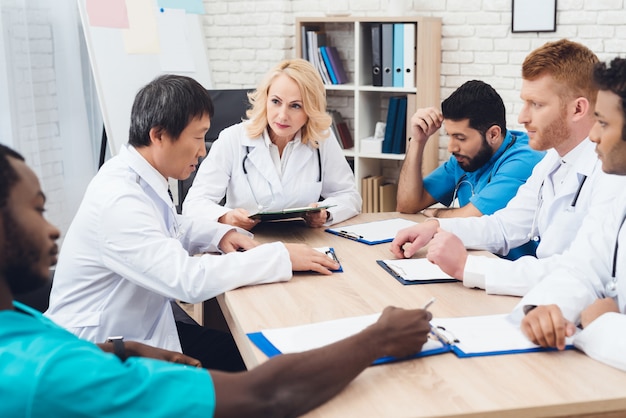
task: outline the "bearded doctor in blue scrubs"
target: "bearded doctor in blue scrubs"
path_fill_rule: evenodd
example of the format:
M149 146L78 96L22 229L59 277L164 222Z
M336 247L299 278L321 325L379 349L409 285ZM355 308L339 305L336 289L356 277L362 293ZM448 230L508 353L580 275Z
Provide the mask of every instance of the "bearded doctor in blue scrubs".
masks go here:
M308 214L305 220L309 227L320 227L343 221L359 213L362 203L353 174L334 135L330 129L331 118L326 111L325 89L319 73L308 61L300 59L284 60L270 71L254 92L249 95L252 107L247 113L248 120L225 129L213 144L205 161L201 164L183 205L183 214L201 216L250 230L257 222L248 216L259 211L275 211L295 207L326 205L333 207ZM225 196L224 206L219 204Z

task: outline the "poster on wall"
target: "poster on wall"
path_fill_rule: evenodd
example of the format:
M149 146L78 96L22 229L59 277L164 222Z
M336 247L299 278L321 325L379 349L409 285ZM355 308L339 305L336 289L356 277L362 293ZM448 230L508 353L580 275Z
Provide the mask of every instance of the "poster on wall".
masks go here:
M556 32L556 0L512 0L512 32Z

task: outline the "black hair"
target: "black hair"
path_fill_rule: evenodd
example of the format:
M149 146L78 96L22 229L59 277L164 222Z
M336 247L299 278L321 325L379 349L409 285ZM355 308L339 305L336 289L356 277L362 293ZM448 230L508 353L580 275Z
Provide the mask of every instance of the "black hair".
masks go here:
M622 58L614 58L608 65L603 62L598 63L594 66L593 77L594 82L599 90L609 91L620 97L621 106L622 110L624 123L622 129L622 140L626 141L626 107L624 106L626 102L626 59Z
M0 144L0 212L6 207L9 195L12 188L20 179L20 177L17 172L11 164L9 160L9 157L24 161L23 156L7 146Z
M192 119L206 115L213 118L214 108L211 99L207 90L196 81L189 77L170 74L159 76L141 89L136 95L131 112L131 119L128 143L136 147L150 146L150 139L149 134L151 129L156 127L164 130L176 140Z
M491 126L496 125L500 127L502 135L505 136L507 131L506 126L506 110L502 99L498 93L488 84L478 80L471 80L463 84L446 99L442 103L442 111L444 119L448 119L458 121L465 119L469 119L469 126L478 131L484 136Z

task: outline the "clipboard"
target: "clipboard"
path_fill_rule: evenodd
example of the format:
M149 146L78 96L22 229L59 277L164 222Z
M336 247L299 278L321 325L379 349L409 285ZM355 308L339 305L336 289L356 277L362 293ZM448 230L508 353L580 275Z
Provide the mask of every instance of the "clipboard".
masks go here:
M333 272L343 272L343 269L339 260L333 247L318 247L314 249L325 254L334 261L335 261L339 264L339 268L336 270L330 270Z
M397 280L404 285L412 285L436 283L445 283L458 282L459 280L450 276L444 272L436 265L431 263L425 259L397 259L395 260L376 260L377 264Z
M460 358L552 351L556 351L556 348L545 348L534 344L526 338L517 324L510 320L508 314L450 318L436 318L431 320L431 334L419 353L404 358L384 357L375 360L371 365L377 365L451 352ZM269 358L282 354L300 352L317 348L330 344L357 333L374 323L379 317L379 313L377 314L333 320L298 326L265 330L247 334L248 338ZM573 349L574 336L566 338L566 349Z
M308 207L299 207L284 209L276 211L265 211L259 212L249 215L249 219L259 220L262 222L268 222L285 221L295 219L303 219L307 213L312 213L321 211L323 209L327 209L336 205L324 205L326 206Z
M267 330L247 334L248 338L269 358L282 354L306 351L327 345L348 337L357 333L378 320L380 313L372 315L353 317L298 326ZM421 351L410 356L401 358L386 356L375 360L371 365L377 365L430 356L443 353L450 352L450 347L436 339L428 339Z
M402 229L418 224L415 222L401 218L395 218L379 221L375 221L336 228L327 228L325 231L342 237L370 245L374 245L393 241L397 232Z

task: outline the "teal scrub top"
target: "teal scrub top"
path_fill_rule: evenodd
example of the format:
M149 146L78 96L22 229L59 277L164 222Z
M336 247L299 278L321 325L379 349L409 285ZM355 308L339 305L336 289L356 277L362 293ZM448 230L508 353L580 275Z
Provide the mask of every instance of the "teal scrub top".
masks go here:
M212 380L207 370L156 360L132 357L123 362L113 354L103 352L97 345L80 339L58 326L38 312L18 302L14 302L15 311L5 310L0 312L0 415L10 417L109 417L135 417L139 416L160 417L209 417L214 415L215 395Z

